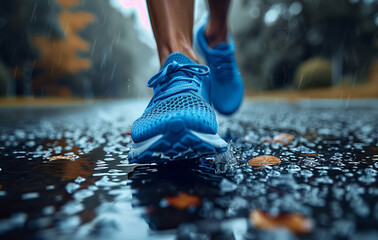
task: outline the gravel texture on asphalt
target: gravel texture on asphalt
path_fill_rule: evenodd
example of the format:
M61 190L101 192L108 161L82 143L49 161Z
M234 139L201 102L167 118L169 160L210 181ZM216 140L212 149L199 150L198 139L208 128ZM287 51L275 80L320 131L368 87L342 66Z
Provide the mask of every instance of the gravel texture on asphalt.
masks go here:
M74 107L8 107L0 110L0 237L8 238L71 239L297 239L378 239L378 100L305 100L292 102L273 100L246 100L240 111L231 118L218 116L219 133L229 144L228 152L215 156L207 156L200 159L177 161L164 164L136 165L128 163L127 155L132 141L129 133L133 121L141 114L147 102L140 100L106 102Z

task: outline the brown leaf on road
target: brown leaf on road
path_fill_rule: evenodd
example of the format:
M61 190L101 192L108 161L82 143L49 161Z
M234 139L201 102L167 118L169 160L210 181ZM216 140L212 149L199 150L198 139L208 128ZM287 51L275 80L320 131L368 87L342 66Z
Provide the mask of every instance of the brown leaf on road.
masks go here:
M263 142L269 142L274 143L272 142L278 143L282 143L280 144L286 145L290 144L294 139L294 136L290 134L284 133L275 135L273 139L267 138L262 139Z
M256 228L266 230L270 230L282 228L285 228L289 230L293 233L297 235L303 235L307 234L311 232L313 228L313 222L310 220L297 213L282 213L277 216L271 216L267 213L261 210L255 210L250 213L249 217L251 222Z
M283 134L279 134L277 135L273 138L273 142L277 142L283 144L283 145L287 145L291 143L294 139L293 135L284 133Z
M183 210L193 206L198 207L201 205L201 200L198 196L194 195L191 195L184 192L182 192L178 194L178 195L170 197L165 197L166 201L168 202L171 207L181 210Z
M318 156L318 153L299 153L300 156L304 156L313 157Z
M279 164L281 161L281 159L277 157L270 155L262 155L264 156L259 156L251 159L248 161L249 165L254 166L259 166L274 165Z

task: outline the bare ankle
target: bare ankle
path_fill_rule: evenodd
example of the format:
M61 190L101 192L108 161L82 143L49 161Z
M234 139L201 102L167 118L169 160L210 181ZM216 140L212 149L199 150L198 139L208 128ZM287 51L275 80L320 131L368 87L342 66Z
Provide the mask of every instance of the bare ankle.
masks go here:
M210 21L209 21L205 29L205 36L208 42L208 45L212 48L219 44L220 43L228 42L227 36L228 34L227 24L218 24L220 23L215 24Z
M188 45L190 44L182 43L172 43L161 46L158 47L159 51L159 56L161 65L163 65L165 61L169 55L175 52L179 52L185 55L191 59L192 60L198 63L199 62L197 57L194 52L191 46Z

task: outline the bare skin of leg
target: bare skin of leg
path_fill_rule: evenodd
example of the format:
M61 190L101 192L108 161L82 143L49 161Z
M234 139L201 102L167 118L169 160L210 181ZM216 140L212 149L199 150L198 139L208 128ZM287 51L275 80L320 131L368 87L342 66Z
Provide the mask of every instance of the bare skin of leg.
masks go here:
M230 0L221 0L223 1L215 0L208 0L208 2L210 13L209 19L207 25L205 29L205 35L209 45L212 48L218 44L224 42L228 42L227 37L228 32L227 23L227 16L230 4Z
M192 48L193 42L193 6L193 0L147 0L148 8L152 27L157 45L159 57L161 65L165 62L166 58L173 52L180 52L197 62L199 62Z

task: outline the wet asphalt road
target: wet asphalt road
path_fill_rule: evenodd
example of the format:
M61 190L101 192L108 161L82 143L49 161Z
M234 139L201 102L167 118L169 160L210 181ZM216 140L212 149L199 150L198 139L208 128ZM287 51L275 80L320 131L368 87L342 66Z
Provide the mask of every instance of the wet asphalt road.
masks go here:
M295 102L251 100L245 102L241 110L231 118L218 117L219 125L219 134L229 142L229 151L225 154L188 161L182 161L165 164L140 165L128 164L127 154L130 149L131 140L129 133L133 120L141 114L147 102L140 100L127 100L66 107L16 107L0 108L0 238L73 239L298 239L378 239L378 100L304 100ZM257 157L267 155L275 157L273 162L261 161Z

